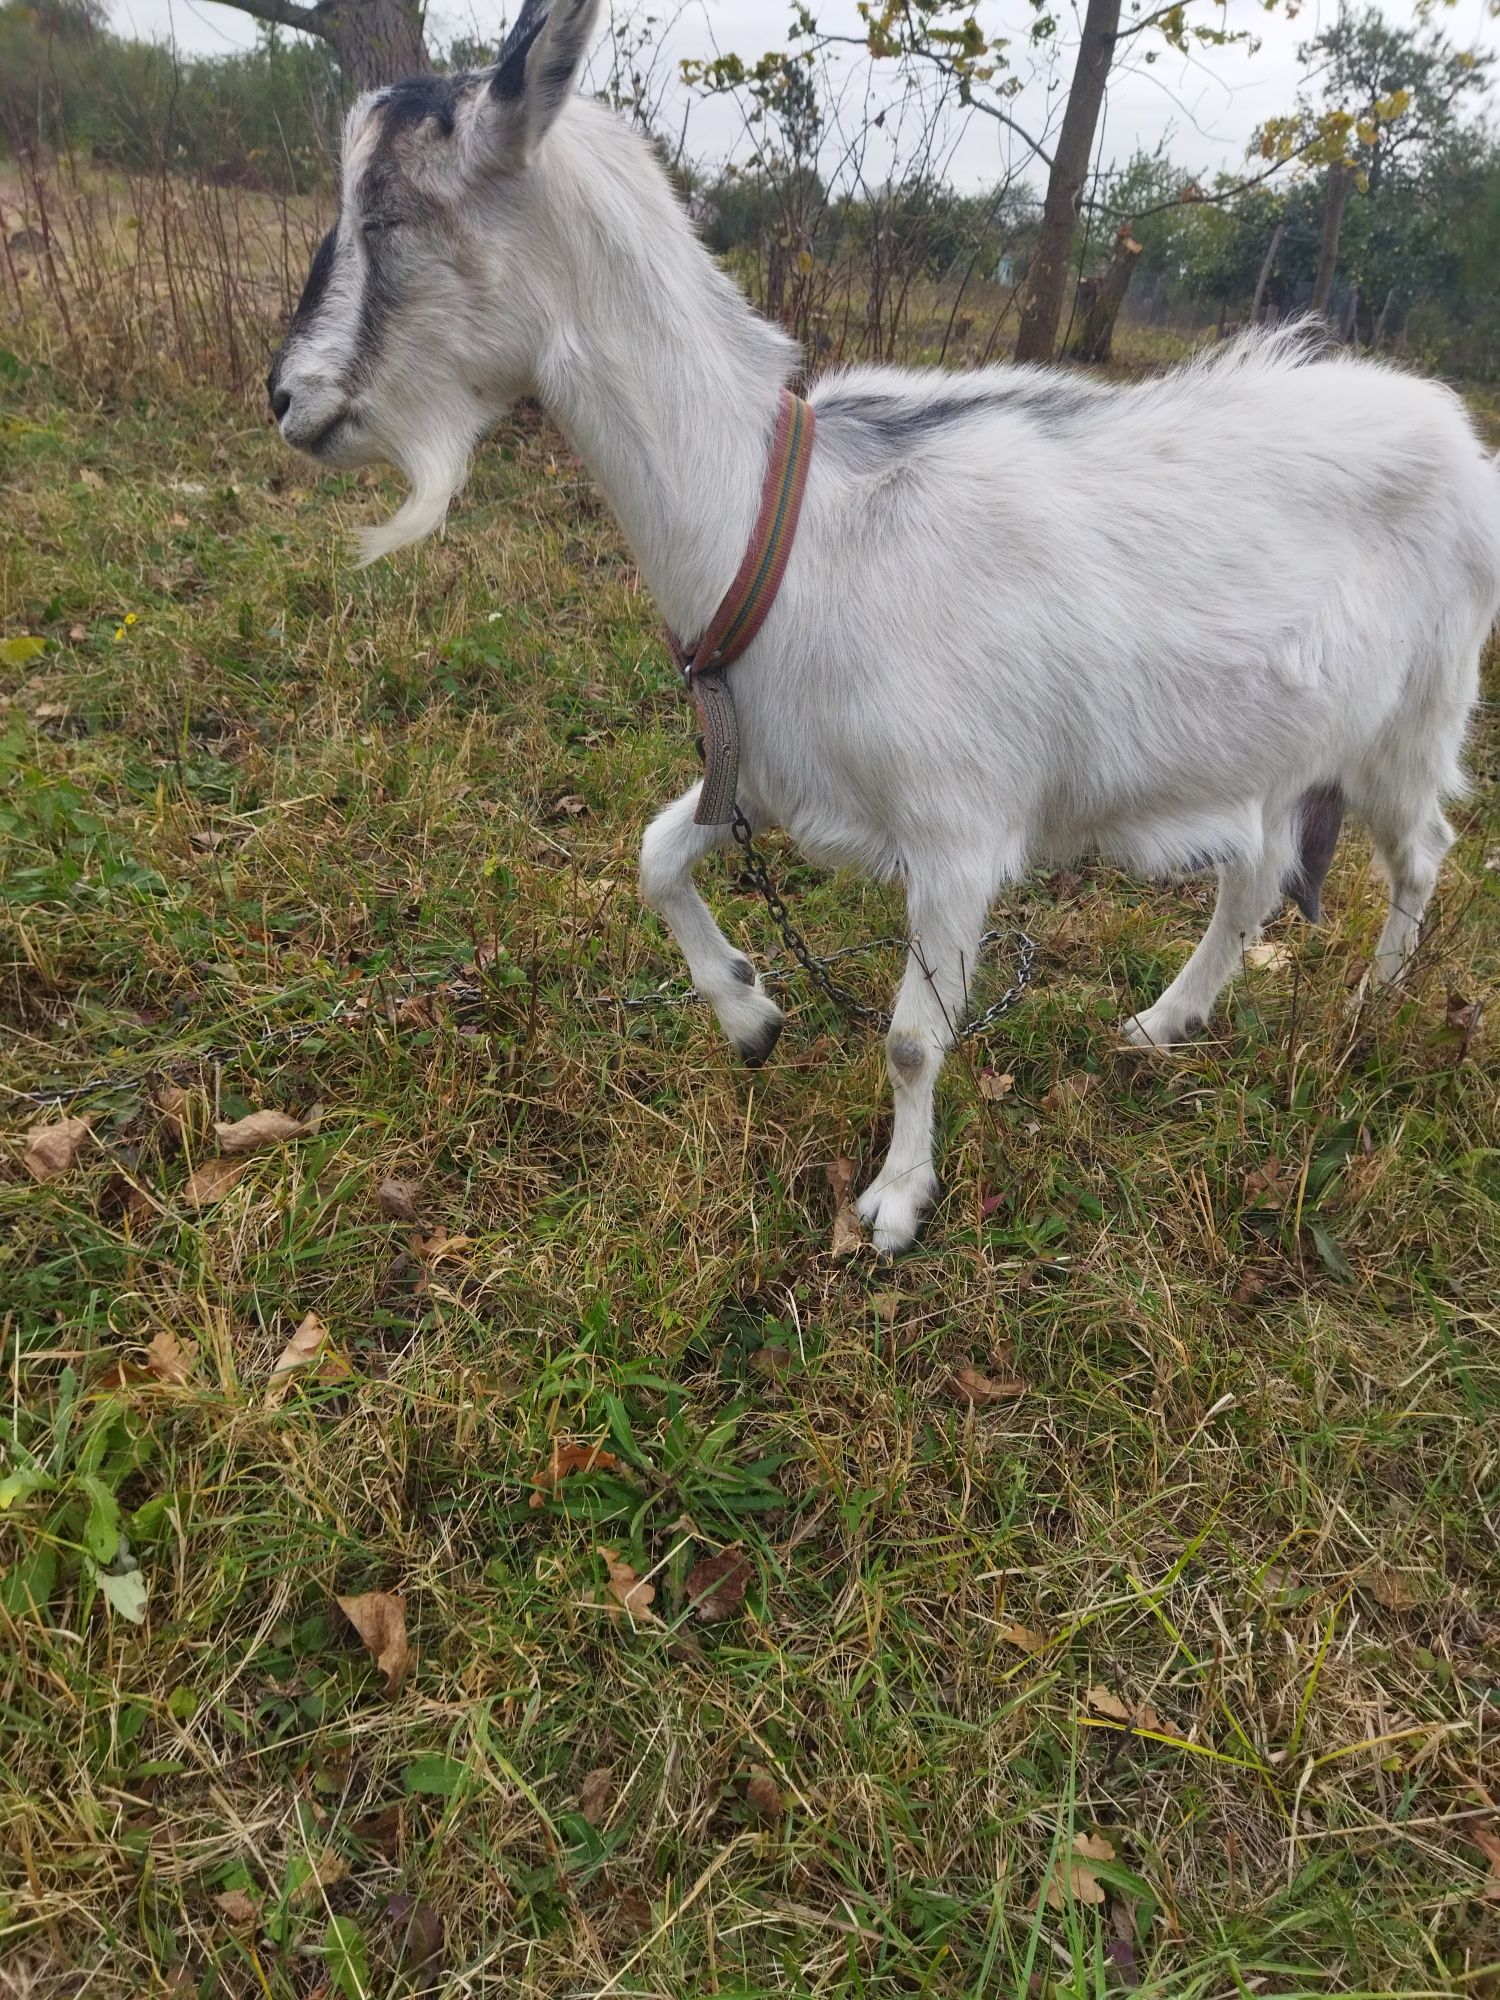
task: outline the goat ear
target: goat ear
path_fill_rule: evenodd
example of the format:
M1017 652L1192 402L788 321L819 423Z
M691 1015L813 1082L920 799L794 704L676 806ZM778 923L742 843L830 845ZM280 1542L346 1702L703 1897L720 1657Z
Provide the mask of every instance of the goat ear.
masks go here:
M596 24L601 0L526 0L502 48L490 82L487 124L491 127L500 161L507 169L521 168L529 159L573 89Z

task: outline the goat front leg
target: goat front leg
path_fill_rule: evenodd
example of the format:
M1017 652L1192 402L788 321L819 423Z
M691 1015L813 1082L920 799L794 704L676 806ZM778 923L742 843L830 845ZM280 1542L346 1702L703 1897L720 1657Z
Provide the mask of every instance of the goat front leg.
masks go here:
M894 1099L894 1122L889 1152L878 1176L858 1201L858 1213L872 1228L875 1249L886 1255L909 1248L939 1187L933 1160L933 1107L937 1079L964 1015L988 900L985 888L950 876L926 882L910 878L906 905L912 942L886 1042L888 1070Z
M663 810L649 825L642 844L639 881L642 900L666 922L684 956L697 992L710 1003L724 1032L748 1066L758 1067L768 1059L782 1030L781 1010L765 991L752 963L728 942L692 882L693 871L700 860L732 839L729 826L699 826L693 818L701 788L700 783Z

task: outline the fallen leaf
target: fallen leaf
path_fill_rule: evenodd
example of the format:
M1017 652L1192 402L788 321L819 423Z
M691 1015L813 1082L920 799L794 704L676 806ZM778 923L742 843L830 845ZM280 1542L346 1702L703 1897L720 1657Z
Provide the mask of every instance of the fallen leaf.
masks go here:
M1247 1200L1253 1200L1264 1194L1278 1194L1282 1170L1282 1162L1276 1155L1270 1155L1262 1166L1246 1173L1243 1184L1244 1194Z
M1084 1864L1089 1860L1112 1862L1116 1855L1111 1843L1102 1836L1079 1834L1074 1838L1072 1854L1063 1856L1048 1882L1046 1897L1047 1905L1056 1910L1063 1910L1070 1900L1092 1905L1103 1905L1106 1899L1105 1892L1095 1873Z
M955 1371L950 1379L950 1387L960 1397L974 1404L1013 1399L1026 1393L1027 1384L1017 1378L994 1379L973 1366L965 1365Z
M379 1185L378 1200L381 1213L389 1219L414 1224L418 1221L415 1187L409 1182L394 1178L387 1178Z
M199 1357L196 1346L190 1339L185 1346L168 1330L163 1329L148 1343L147 1354L150 1371L158 1380L178 1386L185 1385Z
M401 1841L402 1809L399 1803L392 1803L360 1818L353 1823L352 1832L362 1844L389 1859L395 1859L399 1853Z
M304 1122L278 1110L268 1109L252 1113L232 1123L215 1125L215 1134L224 1153L234 1155L246 1154L266 1146L283 1143L304 1135L312 1128Z
M655 1586L639 1578L638 1573L612 1550L600 1546L597 1552L608 1568L607 1600L604 1607L613 1617L624 1611L637 1623L660 1624L660 1620L650 1608L656 1595Z
M412 1657L406 1630L404 1596L400 1593L375 1591L352 1596L335 1596L335 1602L354 1627L385 1678L387 1692L393 1695L399 1691L411 1668Z
M586 1445L554 1439L548 1464L529 1500L529 1506L534 1509L542 1507L548 1492L555 1491L561 1481L575 1473L619 1468L618 1457L599 1445Z
M588 811L587 803L584 798L576 794L569 794L558 797L551 809L549 817L555 819L581 816Z
M91 490L103 490L105 483L103 477L93 468L85 466L80 468L78 475L79 482Z
M435 1265L447 1257L455 1259L472 1247L473 1238L463 1235L450 1235L445 1229L437 1228L426 1238L419 1233L411 1237L411 1249L423 1264Z
M622 1892L616 1903L616 1908L622 1927L631 1934L642 1935L652 1928L654 1917L653 1906L648 1896L638 1888L629 1888Z
M35 705L31 712L33 722L42 724L62 720L69 714L66 703L56 703L46 702Z
M1086 1697L1088 1706L1100 1714L1138 1729L1164 1733L1160 1718L1152 1706L1145 1704L1134 1710L1104 1686L1096 1685L1089 1689Z
M89 635L86 627L81 624L76 624L70 628L68 636L71 643L80 643L86 641Z
M1288 945L1278 941L1266 941L1245 948L1242 953L1243 964L1250 968L1273 972L1287 971L1292 962L1292 955Z
M96 1572L96 1581L101 1592L113 1611L135 1624L144 1623L148 1596L148 1584L139 1569L130 1569L122 1572L100 1570Z
M779 1790L771 1774L759 1765L754 1765L745 1792L745 1803L752 1818L764 1826L778 1822L782 1812L782 1803Z
M1015 1079L1012 1073L997 1074L988 1068L981 1073L979 1080L980 1096L990 1101L999 1101L1008 1095L1013 1088Z
M740 1610L753 1573L749 1558L743 1553L732 1549L699 1561L690 1570L686 1580L686 1596L689 1605L704 1622L720 1622L735 1616Z
M1042 1100L1044 1108L1054 1112L1079 1106L1094 1087L1097 1080L1091 1073L1077 1072L1060 1079L1049 1090Z
M896 1291L884 1291L871 1296L869 1303L876 1316L884 1325L891 1326L895 1324L899 1316L903 1301L903 1295Z
M239 1926L254 1923L259 1911L256 1903L244 1890L230 1890L217 1894L212 1900L231 1924Z
M328 1384L347 1379L352 1372L347 1361L331 1346L327 1328L315 1312L309 1312L298 1326L275 1363L267 1390L266 1405L271 1408L284 1397L297 1371L313 1369L313 1380Z
M201 851L213 853L228 837L223 830L212 828L200 828L190 831L188 837L190 845Z
M587 1772L581 1784L579 1809L582 1816L592 1827L601 1827L608 1817L614 1798L613 1771L610 1765L601 1765Z
M1036 1654L1044 1651L1050 1642L1046 1636L1033 1629L1017 1623L1003 1623L998 1628L998 1636L1005 1642L1028 1654Z
M1233 1302L1242 1305L1251 1305L1260 1299L1266 1287L1266 1276L1247 1264L1242 1270L1231 1295Z
M1469 1829L1469 1836L1489 1864L1490 1872L1482 1893L1484 1900L1492 1902L1500 1901L1500 1837L1490 1828L1475 1822Z
M184 1197L191 1206L202 1207L216 1203L234 1187L248 1168L249 1160L214 1157L200 1164L189 1176L183 1191Z
M1478 1030L1484 1014L1483 1002L1469 1001L1455 992L1448 995L1445 1014L1446 1027L1462 1037L1465 1048Z
M1370 1579L1370 1591L1381 1605L1390 1610L1409 1610L1417 1604L1417 1596L1407 1578L1400 1572L1381 1565Z
M178 1085L169 1082L163 1084L156 1093L156 1104L161 1117L163 1128L174 1141L180 1142L183 1136L189 1101L187 1092Z
M829 1253L836 1259L845 1259L863 1247L863 1232L851 1199L855 1168L852 1160L840 1156L826 1167L827 1180L834 1197L835 1213Z
M321 1901L325 1891L347 1878L350 1872L349 1861L331 1850L324 1850L308 1867L306 1872L291 1887L286 1899L290 1906L306 1905Z
M70 1117L30 1127L22 1164L36 1181L45 1182L63 1174L73 1165L77 1152L89 1133L91 1121L87 1116Z
M445 1930L443 1917L430 1905L398 1892L386 1898L386 1913L396 1931L398 1964L407 1971L430 1967L442 1954L445 1941Z

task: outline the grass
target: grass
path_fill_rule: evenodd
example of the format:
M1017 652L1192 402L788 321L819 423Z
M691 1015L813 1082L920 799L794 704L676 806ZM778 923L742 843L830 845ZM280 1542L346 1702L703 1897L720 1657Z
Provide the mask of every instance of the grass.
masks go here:
M1500 1957L1494 1850L1500 1161L1493 1040L1448 1001L1492 996L1500 968L1496 713L1484 711L1433 932L1409 993L1350 1012L1348 992L1379 928L1379 893L1357 836L1340 853L1325 932L1283 922L1290 965L1251 969L1201 1050L1163 1064L1122 1051L1111 1024L1153 993L1203 928L1208 888L1155 889L1094 868L1029 883L1010 909L1040 940L1037 985L989 1052L952 1064L941 1093L946 1196L917 1252L893 1268L830 1257L829 1162L878 1160L886 1104L881 1050L802 990L773 1068L745 1075L697 1010L621 1007L678 974L672 945L633 900L633 853L645 817L692 776L691 727L616 532L547 428L524 421L490 448L444 542L358 574L345 533L391 497L298 467L242 403L203 388L91 394L31 355L3 363L0 638L46 642L0 652L0 1077L8 1106L0 1182L5 1457L0 1490L0 1991L21 1994L959 1997L1493 1993ZM776 849L798 920L828 948L892 932L900 909L884 890L822 877ZM194 1207L188 1185L222 1122L272 1107L315 1128L256 1154L221 1200ZM394 1695L332 1599L400 1590L416 1664ZM20 1163L38 1094L78 1087L92 1127L68 1170L38 1181ZM744 1606L716 1623L691 1613L689 1567L737 1547L751 1566ZM267 1398L275 1359L310 1312L338 1357ZM725 865L709 893L759 959L774 940ZM146 1357L163 1334L195 1360L184 1385L159 1380ZM388 1219L376 1191L388 1176L413 1184L419 1226ZM551 1453L570 1441L609 1455L552 1485ZM601 1548L656 1590L623 1611ZM976 1404L953 1385L966 1366L1020 1389Z

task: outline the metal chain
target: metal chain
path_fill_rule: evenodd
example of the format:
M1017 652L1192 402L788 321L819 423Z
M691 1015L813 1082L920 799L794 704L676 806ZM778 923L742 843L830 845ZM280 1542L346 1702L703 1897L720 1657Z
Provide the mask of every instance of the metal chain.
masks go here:
M194 1065L225 1065L253 1049L295 1046L323 1029L394 1015L396 1008L425 992L441 990L456 1004L474 1006L483 998L483 986L463 976L464 968L449 967L435 973L409 975L398 992L386 991L384 1007L373 1006L367 993L345 1000L314 1020L274 1025L233 1044L157 1051L133 1066L83 1083L24 1091L4 1086L2 1094L12 1102L63 1106L92 1095L134 1093L159 1076ZM743 813L738 810L731 829L743 855L745 872L767 906L786 949L799 967L835 1006L881 1032L890 1026L890 1014L865 1002L830 974L832 964L883 948L905 947L910 940L894 936L875 939L819 956L795 926ZM1031 982L1037 946L1026 932L991 929L979 939L980 950L1009 936L1016 948L1015 980L997 1000L960 1027L956 1040L979 1038L1016 1005ZM686 1005L699 998L694 989L625 996L597 995L595 1004L640 1009ZM796 974L772 971L763 978L766 986L778 986Z
M767 863L754 842L753 831L743 811L737 805L731 826L734 838L743 853L745 873L766 904L785 948L819 989L838 1007L881 1032L891 1025L890 1013L862 1001L833 977L827 968L834 960L872 948L858 945L820 959L797 929L770 875ZM994 1002L958 1027L955 1041L981 1038L1018 1003L1031 983L1037 946L1024 930L989 929L979 939L980 950L1009 936L1016 947L1015 980Z

